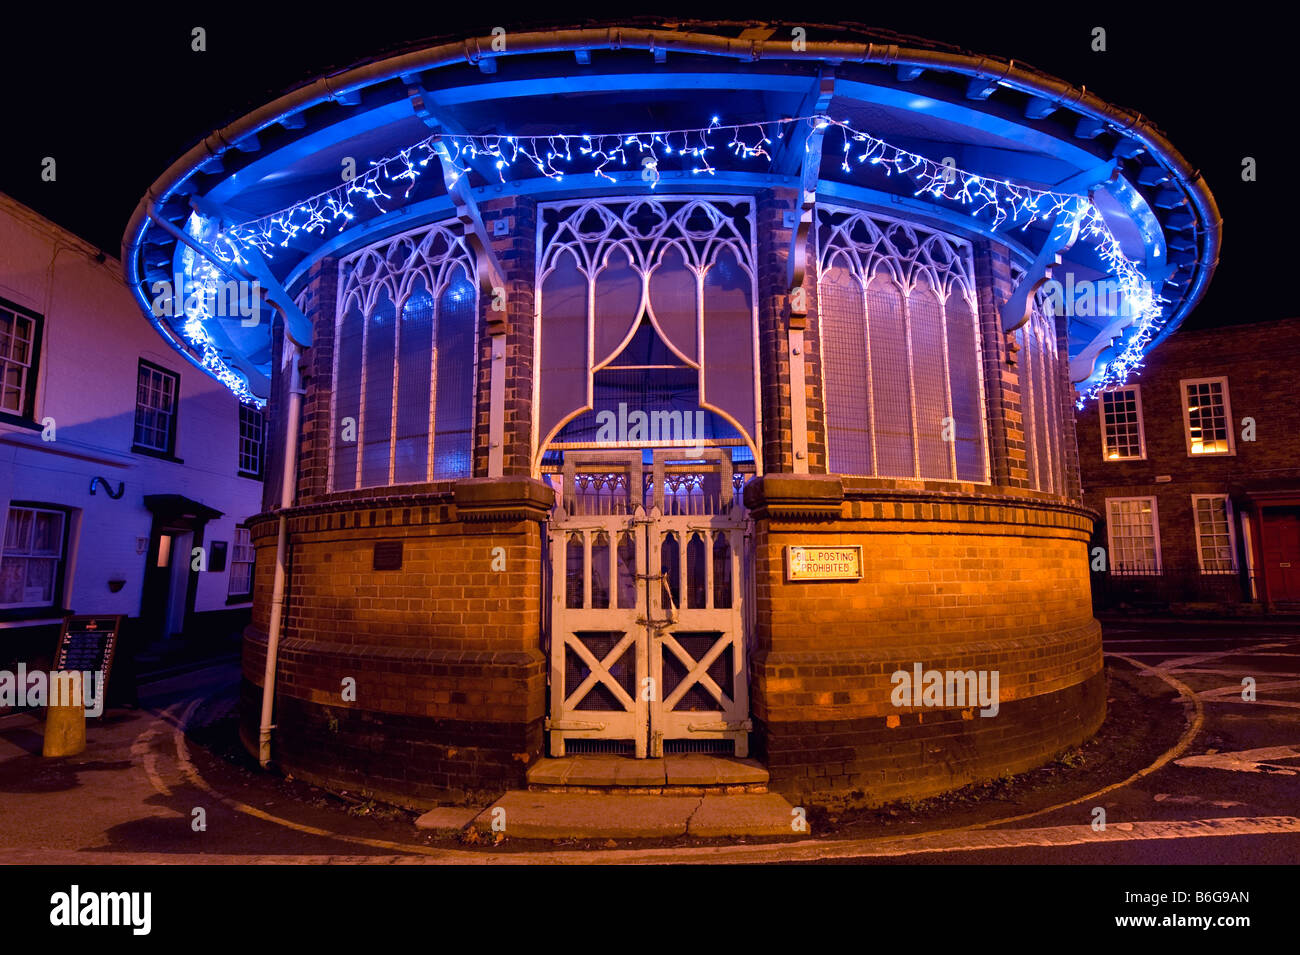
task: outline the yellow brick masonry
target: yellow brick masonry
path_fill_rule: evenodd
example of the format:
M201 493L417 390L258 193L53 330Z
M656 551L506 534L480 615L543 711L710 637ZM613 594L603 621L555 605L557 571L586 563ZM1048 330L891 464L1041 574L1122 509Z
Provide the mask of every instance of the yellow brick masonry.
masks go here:
M1003 703L1053 693L1086 681L1101 669L1100 629L1091 614L1087 554L1091 516L1076 508L1031 504L947 504L845 501L838 521L761 525L755 541L757 646L753 702L755 717L773 721L838 720L906 714L916 710L892 707L890 674L920 661L926 669L998 669ZM862 581L785 582L783 552L787 545L853 545L863 546Z

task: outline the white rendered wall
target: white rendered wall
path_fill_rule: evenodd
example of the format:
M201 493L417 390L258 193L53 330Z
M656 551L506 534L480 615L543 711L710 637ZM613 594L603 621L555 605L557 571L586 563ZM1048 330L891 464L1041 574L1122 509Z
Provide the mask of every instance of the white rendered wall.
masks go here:
M44 316L34 419L54 418L57 440L44 443L40 433L0 420L0 524L12 499L57 504L74 509L67 556L64 606L74 612L139 615L146 554L138 551L137 538L149 538L152 518L142 499L150 494L180 494L224 513L206 524L203 542L233 541L235 525L260 510L261 482L238 476L238 403L232 394L170 349L145 318L125 286L117 260L93 261L97 250L0 193L0 296ZM183 464L131 452L138 364L141 358L179 375L180 393L175 454ZM195 612L227 609L229 554L225 571L199 574ZM88 488L95 475L126 486L122 498L113 501L101 486L92 497ZM111 593L107 582L115 577L127 581L119 593ZM0 628L23 625L16 621L0 621Z

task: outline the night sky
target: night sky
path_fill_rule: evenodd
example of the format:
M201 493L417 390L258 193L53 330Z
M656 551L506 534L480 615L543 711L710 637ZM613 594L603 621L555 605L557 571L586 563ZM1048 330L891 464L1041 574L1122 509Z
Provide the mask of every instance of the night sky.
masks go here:
M463 4L464 14L441 4L294 4L299 13L266 14L267 3L242 13L234 7L175 4L150 12L124 4L89 13L49 2L23 5L21 18L7 12L0 44L0 98L4 135L0 145L0 189L117 257L126 221L146 188L171 162L202 137L295 85L429 35L486 35L495 25L521 26L518 14L478 14L487 4ZM1185 4L1078 5L1081 12L1047 4L967 3L852 4L811 1L764 5L737 3L548 5L535 25L645 15L822 22L856 21L1027 63L1149 117L1205 176L1226 220L1220 264L1207 294L1184 328L1283 318L1298 314L1267 270L1289 256L1289 217L1295 209L1283 149L1293 135L1294 41L1285 14L1225 5L1212 20ZM207 52L191 52L190 31L196 25L207 29ZM1099 25L1107 30L1108 52L1091 51L1091 31ZM1258 182L1241 181L1242 157L1258 160ZM57 157L57 182L41 182L41 160Z

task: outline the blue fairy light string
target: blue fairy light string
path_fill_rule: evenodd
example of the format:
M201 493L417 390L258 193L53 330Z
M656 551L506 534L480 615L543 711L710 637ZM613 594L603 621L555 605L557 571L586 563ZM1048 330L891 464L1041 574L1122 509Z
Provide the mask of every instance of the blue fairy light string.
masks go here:
M269 257L299 236L346 228L367 205L384 214L405 202L433 159L453 183L474 168L490 168L502 184L521 170L530 170L557 181L583 174L618 182L610 172L639 170L652 191L660 184L664 160L676 159L690 176L717 174L711 158L723 150L742 161L771 161L774 143L788 139L800 123L839 137L840 167L845 173L874 172L906 178L914 185L913 196L958 204L974 216L988 219L993 230L1006 226L1024 230L1036 222L1054 222L1062 216L1078 221L1080 238L1090 243L1115 279L1135 319L1122 351L1093 376L1079 403L1123 381L1142 364L1143 350L1160 330L1164 299L1155 294L1139 268L1126 255L1098 209L1087 196L1041 189L1004 179L976 174L907 150L824 114L726 125L715 116L706 127L618 133L553 133L523 136L499 134L467 135L435 134L388 157L371 162L368 169L349 180L278 211L235 226L218 237L219 258L239 263L239 246L253 247Z

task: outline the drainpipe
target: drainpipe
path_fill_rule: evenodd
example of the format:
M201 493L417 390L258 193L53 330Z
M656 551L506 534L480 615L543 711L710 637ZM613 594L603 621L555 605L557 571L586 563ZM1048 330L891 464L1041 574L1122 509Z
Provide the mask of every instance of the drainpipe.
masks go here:
M258 753L259 763L264 770L271 762L271 743L273 710L278 651L284 613L287 551L287 511L294 505L299 425L303 392L299 366L301 350L286 334L283 345L288 351L286 366L291 380L285 418L285 433L275 566L264 674Z

